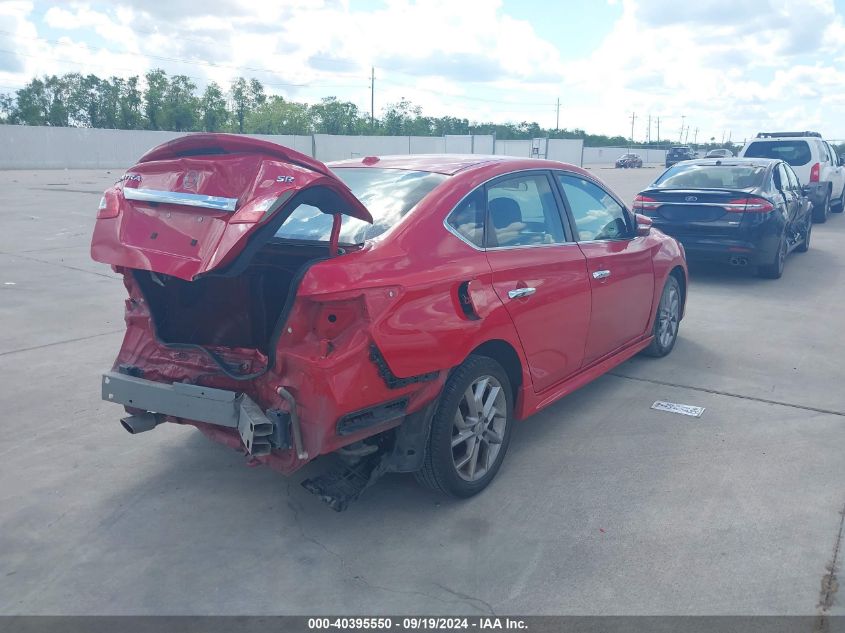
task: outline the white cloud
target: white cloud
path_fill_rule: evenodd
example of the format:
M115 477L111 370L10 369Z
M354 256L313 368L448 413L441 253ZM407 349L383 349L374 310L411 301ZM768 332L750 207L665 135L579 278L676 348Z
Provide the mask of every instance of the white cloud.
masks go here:
M312 101L331 94L353 101L369 112L369 69L376 66L376 110L403 97L421 105L427 114L460 116L475 120L536 120L546 127L554 123L554 99L561 97L561 125L602 133L630 135L630 112L638 112L635 137L645 138L647 115L652 114L652 138L659 115L663 138L678 138L682 121L699 131L699 141L731 129L734 140L768 127L804 129L813 124L830 136L845 137L845 33L845 25L831 0L697 0L680 4L675 0L618 0L622 15L593 50L573 55L564 43L542 39L535 28L542 15L521 14L519 3L505 8L500 0L390 0L380 9L364 12L344 0L291 0L256 3L246 0L153 0L142 3L68 2L44 10L23 1L0 3L0 41L0 47L18 51L19 56L0 56L0 86L20 86L35 75L80 71L108 75L142 74L153 66L195 77L200 86L211 79L225 86L237 75L256 76L274 92Z

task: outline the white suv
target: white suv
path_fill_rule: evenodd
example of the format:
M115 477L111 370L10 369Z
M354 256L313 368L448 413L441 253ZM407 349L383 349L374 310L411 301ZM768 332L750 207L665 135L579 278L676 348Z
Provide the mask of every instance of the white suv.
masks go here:
M746 143L738 155L742 157L773 158L783 160L791 166L803 185L807 195L813 204L813 221L821 223L825 222L830 212L842 212L845 207L845 168L833 149L818 132L790 132L758 133L757 137Z

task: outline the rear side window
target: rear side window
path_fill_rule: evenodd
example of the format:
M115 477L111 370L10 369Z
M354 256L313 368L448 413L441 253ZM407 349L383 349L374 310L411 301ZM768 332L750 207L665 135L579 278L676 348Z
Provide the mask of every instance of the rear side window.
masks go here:
M485 198L483 188L479 188L463 200L450 214L447 219L447 224L457 233L471 243L480 248L484 245L484 224L486 212Z
M585 179L572 175L558 174L560 183L570 207L578 232L580 241L622 239L631 237L625 210L610 194L597 185Z
M487 206L489 221L487 235L487 246L494 247L526 246L566 242L562 221L548 177L542 174L516 176L497 181L487 188Z
M751 143L744 153L744 157L771 158L782 160L793 166L800 166L805 165L810 162L812 157L810 148L807 142L803 140L781 140L777 141L756 141Z

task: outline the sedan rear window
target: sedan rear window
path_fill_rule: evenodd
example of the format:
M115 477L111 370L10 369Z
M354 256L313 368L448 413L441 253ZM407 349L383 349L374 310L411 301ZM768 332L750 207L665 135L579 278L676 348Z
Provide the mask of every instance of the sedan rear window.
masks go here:
M699 188L750 189L761 185L767 167L756 165L711 165L679 164L669 169L657 179L652 186L656 188L676 189Z
M347 216L343 216L339 242L345 244L356 244L379 235L394 225L438 185L447 179L446 175L429 172L389 169L350 167L333 170L336 175L347 184L354 194L369 210L374 220L373 224ZM303 204L297 207L275 234L275 238L312 241L330 241L332 217L315 207Z
M811 161L811 151L807 142L803 140L780 140L778 141L756 141L751 143L744 153L744 157L765 158L772 158L782 160L793 166L800 166L805 165Z

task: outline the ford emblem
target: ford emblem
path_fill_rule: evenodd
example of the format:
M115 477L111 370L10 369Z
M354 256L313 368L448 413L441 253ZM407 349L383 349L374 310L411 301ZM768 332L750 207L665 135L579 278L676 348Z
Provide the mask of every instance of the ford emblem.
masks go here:
M686 202L695 202L699 199L695 196L686 196L685 199Z

